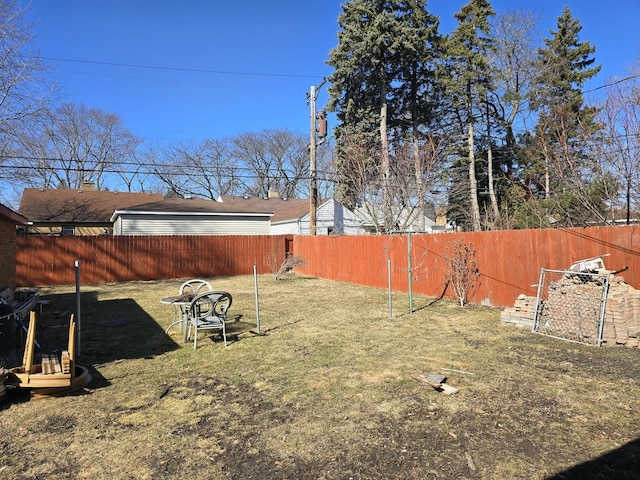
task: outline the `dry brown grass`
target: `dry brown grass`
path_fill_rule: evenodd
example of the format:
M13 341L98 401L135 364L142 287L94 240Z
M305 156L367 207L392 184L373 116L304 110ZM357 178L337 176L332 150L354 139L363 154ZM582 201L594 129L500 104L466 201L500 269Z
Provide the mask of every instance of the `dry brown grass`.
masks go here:
M290 274L277 282L270 276L260 276L261 331L265 335L256 335L253 276L211 279L214 288L231 291L235 299L230 313L242 316L230 328L237 339L227 348L204 337L195 352L191 344L183 345L177 328L165 335L172 309L158 300L177 291L181 280L83 286L81 364L91 368L94 380L82 394L36 401L13 396L0 413L0 478L94 479L223 478L246 479L423 479L427 478L540 479L565 471L564 478L587 478L579 468L588 468L606 478L631 478L640 465L638 410L640 406L640 356L637 350L586 347L536 335L499 324L499 310L472 306L462 309L452 302L414 296L415 313L408 315L406 294L394 294L394 318L388 318L387 293L379 290ZM74 288L58 287L41 290L52 301L39 338L53 349L65 332L54 312L75 310ZM418 385L410 376L415 373L444 373L460 393L450 397ZM97 322L126 319L132 323L108 329ZM569 472L570 466L592 461ZM443 369L473 372L473 376Z

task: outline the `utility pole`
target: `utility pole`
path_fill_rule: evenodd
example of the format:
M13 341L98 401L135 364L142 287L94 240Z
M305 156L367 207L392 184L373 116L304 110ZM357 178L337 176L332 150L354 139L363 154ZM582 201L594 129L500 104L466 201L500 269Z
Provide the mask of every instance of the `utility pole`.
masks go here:
M317 183L316 160L316 154L317 146L322 142L317 142L317 122L316 107L317 93L326 81L325 77L317 87L311 85L308 97L310 108L310 141L309 145L310 159L310 204L309 208L310 216L310 235L316 235L316 212L318 199L317 196Z

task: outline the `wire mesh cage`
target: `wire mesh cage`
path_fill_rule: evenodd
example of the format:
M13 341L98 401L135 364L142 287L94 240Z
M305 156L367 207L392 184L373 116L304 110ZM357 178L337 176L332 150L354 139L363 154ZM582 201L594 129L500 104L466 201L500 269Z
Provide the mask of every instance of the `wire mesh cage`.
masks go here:
M533 332L570 341L598 346L602 345L602 336L607 295L609 284L609 274L578 272L567 270L555 270L541 269L533 328Z

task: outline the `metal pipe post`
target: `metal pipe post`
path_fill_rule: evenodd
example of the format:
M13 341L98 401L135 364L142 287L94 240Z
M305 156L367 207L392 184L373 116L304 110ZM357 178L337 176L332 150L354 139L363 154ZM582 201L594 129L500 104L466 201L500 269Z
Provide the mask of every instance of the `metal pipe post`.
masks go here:
M76 355L81 355L81 308L80 285L80 262L75 260L75 273L76 295Z
M389 259L387 260L388 280L388 294L389 314L389 318L393 318L392 307L392 297L391 276L391 260Z
M255 263L253 266L254 279L254 283L255 301L256 317L257 333L260 334L260 321L259 298L258 289L257 268Z

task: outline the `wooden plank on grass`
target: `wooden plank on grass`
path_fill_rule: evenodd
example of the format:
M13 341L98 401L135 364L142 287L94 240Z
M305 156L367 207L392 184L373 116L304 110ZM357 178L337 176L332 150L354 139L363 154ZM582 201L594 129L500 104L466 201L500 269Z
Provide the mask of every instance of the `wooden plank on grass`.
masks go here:
M434 382L431 377L419 374L413 374L412 378L421 383L430 386L438 391L442 392L448 395L452 395L458 393L458 389L447 384L443 382Z
M421 383L425 384L437 389L441 388L442 384L441 382L435 382L431 380L424 375L419 374L415 374L411 377Z

